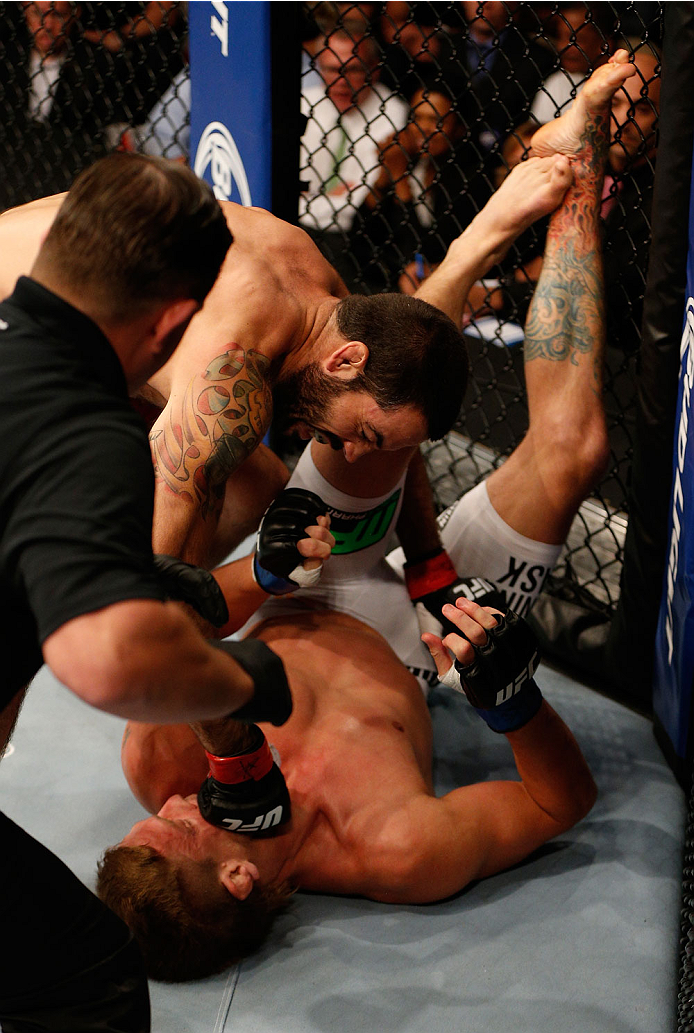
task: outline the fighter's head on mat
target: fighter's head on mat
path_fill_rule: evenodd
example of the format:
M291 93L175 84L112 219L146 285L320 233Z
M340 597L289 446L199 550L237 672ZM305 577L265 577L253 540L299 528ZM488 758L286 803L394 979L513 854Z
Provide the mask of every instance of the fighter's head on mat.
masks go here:
M262 878L253 857L264 873L268 867L265 857L282 858L289 853L293 838L281 831L268 839L232 833L208 823L200 814L196 795L171 797L156 815L137 823L119 845L107 850L99 866L98 895L127 922L141 946L150 977L174 981L200 978L228 967L258 949L267 936L275 918L286 905L294 888L284 880ZM280 866L270 860L273 869Z
M141 356L148 345L151 356L149 368L136 369L135 354L126 357L126 377L140 383L170 356L192 317L210 291L233 237L210 187L182 165L142 155L115 153L94 163L79 175L63 201L34 262L30 276L69 301L94 320L114 344L126 326L131 335L133 324L142 322L142 335L134 350Z
M461 411L469 370L465 339L451 319L441 311L421 300L400 294L383 294L371 296L351 295L339 301L327 323L317 350L320 358L280 375L273 392L277 417L284 428L294 427L305 437L315 436L328 441L337 449L345 449L348 460L374 448L392 450L442 438L450 429Z

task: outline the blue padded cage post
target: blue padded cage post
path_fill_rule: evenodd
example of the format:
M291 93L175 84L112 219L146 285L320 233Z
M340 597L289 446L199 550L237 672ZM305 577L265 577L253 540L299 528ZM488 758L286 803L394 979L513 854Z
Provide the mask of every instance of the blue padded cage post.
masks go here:
M299 110L300 72L300 5L294 3L246 2L221 2L189 4L191 83L191 162L197 174L210 183L219 199L265 208L287 221L296 222L298 206L300 117Z

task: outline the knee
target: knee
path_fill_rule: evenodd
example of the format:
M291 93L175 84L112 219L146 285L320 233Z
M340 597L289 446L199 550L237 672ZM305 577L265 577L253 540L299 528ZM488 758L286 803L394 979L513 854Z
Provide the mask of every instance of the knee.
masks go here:
M554 464L557 478L567 494L575 499L577 505L596 487L608 468L610 456L610 446L604 417L601 415L594 419L583 423L578 427L564 427L558 431L554 449L556 458Z

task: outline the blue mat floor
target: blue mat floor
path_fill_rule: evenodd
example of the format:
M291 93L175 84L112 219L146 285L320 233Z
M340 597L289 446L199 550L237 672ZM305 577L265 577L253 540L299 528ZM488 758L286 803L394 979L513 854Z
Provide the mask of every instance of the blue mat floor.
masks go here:
M654 741L649 720L546 666L537 676L547 696L574 731L590 763L601 793L594 810L579 826L514 869L477 884L451 900L425 907L384 905L356 899L299 894L262 952L226 974L178 986L151 983L154 1033L510 1033L672 1033L675 1015L681 863L686 815L685 799ZM30 690L13 739L13 749L0 766L1 808L62 858L86 884L92 887L96 861L105 847L118 840L143 813L126 786L118 760L123 721L89 709L42 670ZM473 714L464 699L436 690L430 701L435 730L437 787L441 792L468 781L513 776L510 748Z

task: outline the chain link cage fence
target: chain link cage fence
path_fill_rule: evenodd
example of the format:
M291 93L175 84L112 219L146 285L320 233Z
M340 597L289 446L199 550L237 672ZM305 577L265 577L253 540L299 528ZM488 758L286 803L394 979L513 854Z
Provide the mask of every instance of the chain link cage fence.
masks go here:
M639 69L639 96L613 113L616 146L612 148L602 214L607 308L606 406L611 446L609 469L592 497L582 506L549 589L611 614L618 600L624 536L628 517L626 495L631 460L636 368L648 251L658 109L662 5L649 3L418 3L352 4L306 3L302 103L307 124L302 143L300 222L354 291L413 290L479 210L514 164L525 157L534 128L565 110L594 68L620 45L631 51ZM510 455L528 427L523 372L522 327L542 255L545 225L540 224L519 239L501 266L472 289L467 335L472 370L471 385L461 419L447 440L427 447L427 462L437 505L441 510Z
M617 602L625 530L641 315L648 251L658 109L662 3L323 3L300 4L303 64L300 101L304 118L297 218L355 292L411 291L438 262L515 163L524 157L534 127L565 109L595 67L618 46L626 46L639 66L640 95L613 114L615 136L603 210L607 310L606 405L611 445L610 467L595 493L582 507L549 590L587 602L610 616ZM66 189L78 171L113 148L135 149L185 161L189 156L190 87L184 3L0 3L0 154L0 209ZM528 427L523 372L522 327L542 253L545 227L539 224L521 237L502 264L473 289L466 330L473 376L464 411L452 434L427 448L427 463L438 509L442 509L505 460Z
M67 189L77 173L99 157L118 146L137 146L156 133L150 120L153 109L176 81L187 77L185 4L179 3L0 3L0 152L3 170L0 179L0 210ZM164 110L156 119L167 118Z

